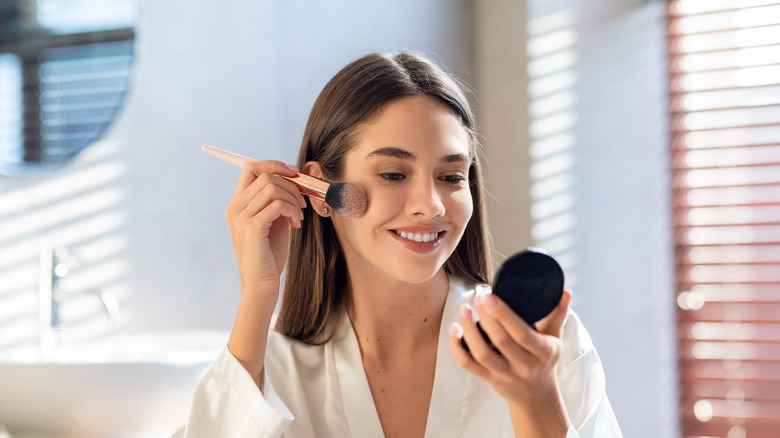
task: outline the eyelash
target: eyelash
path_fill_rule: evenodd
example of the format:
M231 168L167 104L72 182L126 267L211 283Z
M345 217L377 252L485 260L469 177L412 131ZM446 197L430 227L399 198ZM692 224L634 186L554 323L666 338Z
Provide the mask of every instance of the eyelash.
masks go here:
M397 172L386 172L384 173L379 173L379 176L383 179L390 182L394 182L399 181L405 177L405 175L401 173Z
M384 180L390 182L399 182L405 178L405 174L398 172L387 172L385 173L380 173L379 176ZM445 175L440 178L446 183L450 185L458 185L466 181L466 178L460 175Z
M460 175L446 175L441 178L445 180L445 182L446 182L452 185L456 185L462 183L466 181L466 178Z

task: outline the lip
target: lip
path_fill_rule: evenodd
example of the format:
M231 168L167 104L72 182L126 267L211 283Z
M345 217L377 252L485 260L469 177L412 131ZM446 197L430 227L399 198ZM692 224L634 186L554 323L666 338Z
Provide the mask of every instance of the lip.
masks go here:
M401 228L393 229L389 231L391 235L408 249L421 254L430 253L440 246L447 233L445 230L437 228L411 227L405 227ZM438 233L437 238L429 242L416 242L402 237L396 233L401 231L404 231L408 233Z

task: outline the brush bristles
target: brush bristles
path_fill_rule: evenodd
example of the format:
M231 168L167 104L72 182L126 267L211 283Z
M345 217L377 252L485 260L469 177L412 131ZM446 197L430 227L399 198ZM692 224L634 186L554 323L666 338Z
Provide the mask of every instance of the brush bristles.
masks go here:
M356 184L352 183L332 183L327 190L325 200L336 212L347 218L357 218L364 214L366 207L366 195L362 188Z

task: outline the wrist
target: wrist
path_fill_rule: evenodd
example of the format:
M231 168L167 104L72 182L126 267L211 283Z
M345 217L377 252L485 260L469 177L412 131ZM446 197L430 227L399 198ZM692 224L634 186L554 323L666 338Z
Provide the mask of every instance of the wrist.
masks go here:
M273 277L269 278L261 278L241 279L241 286L242 296L256 296L277 297L281 289L281 281L279 277Z
M556 437L564 438L567 434L569 425L569 419L560 393L557 389L545 397L536 398L532 401L522 402L516 402L508 401L509 410L516 436L545 438Z
M241 306L248 306L265 308L270 305L271 309L275 308L280 292L280 286L279 282L242 282L241 293Z
M268 335L276 304L278 293L266 293L262 289L249 291L243 290L236 318L228 342L228 349L260 385L260 381Z

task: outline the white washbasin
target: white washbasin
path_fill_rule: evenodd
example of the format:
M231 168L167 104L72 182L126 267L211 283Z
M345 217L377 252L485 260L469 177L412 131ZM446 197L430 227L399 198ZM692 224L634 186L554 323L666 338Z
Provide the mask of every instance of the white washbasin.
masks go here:
M37 349L0 349L0 424L7 426L12 438L33 436L52 437L167 437L184 425L195 385L226 344L229 335L225 331L189 330L118 336L77 346L60 347L54 361L40 361Z

